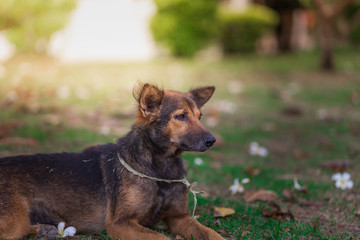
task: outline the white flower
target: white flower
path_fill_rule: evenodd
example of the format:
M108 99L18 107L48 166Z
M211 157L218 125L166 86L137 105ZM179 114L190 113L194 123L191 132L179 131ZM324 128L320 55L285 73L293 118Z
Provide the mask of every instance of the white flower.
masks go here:
M234 181L234 184L231 186L230 186L229 190L231 191L233 195L237 193L237 192L241 193L245 191L245 189L242 184L245 184L250 182L249 178L246 178L241 181L241 185L238 178L237 177Z
M294 178L294 188L297 190L301 191L302 189L302 187L298 182L297 178Z
M58 233L62 236L60 237L74 236L76 233L76 228L71 226L66 228L67 229L63 229L65 228L65 224L64 222L60 222L58 225Z
M351 175L349 173L345 172L343 173L337 173L332 176L332 180L336 181L335 184L336 187L341 189L344 190L347 188L351 189L353 186L353 181L349 178L351 178Z
M250 155L256 156L257 155L262 157L266 157L268 154L268 150L264 147L260 146L257 142L251 142L250 145L249 151Z
M194 163L199 166L200 165L202 165L204 163L202 159L198 157L194 159Z

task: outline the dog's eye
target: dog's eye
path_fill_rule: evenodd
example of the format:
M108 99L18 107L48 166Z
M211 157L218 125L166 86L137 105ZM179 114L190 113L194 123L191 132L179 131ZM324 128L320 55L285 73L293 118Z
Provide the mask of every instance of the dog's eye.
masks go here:
M185 113L176 115L175 116L174 118L177 120L183 121L187 120L187 116Z
M199 116L199 120L201 120L201 119L203 115L204 114L200 114Z

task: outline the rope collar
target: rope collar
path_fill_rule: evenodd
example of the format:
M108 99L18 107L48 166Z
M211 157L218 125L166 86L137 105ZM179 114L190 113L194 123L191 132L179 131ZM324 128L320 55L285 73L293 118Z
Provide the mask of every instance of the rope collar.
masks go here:
M117 151L117 155L120 162L123 166L125 168L130 172L137 176L142 178L146 178L154 181L170 183L183 183L189 190L193 195L194 197L194 207L192 213L192 217L194 220L194 216L197 204L197 199L196 194L201 193L203 193L203 191L196 191L192 188L196 187L197 183L198 182L194 182L190 184L188 180L184 177L183 179L175 179L173 180L169 179L165 179L148 176L144 174L140 173L134 169L124 161L124 160Z

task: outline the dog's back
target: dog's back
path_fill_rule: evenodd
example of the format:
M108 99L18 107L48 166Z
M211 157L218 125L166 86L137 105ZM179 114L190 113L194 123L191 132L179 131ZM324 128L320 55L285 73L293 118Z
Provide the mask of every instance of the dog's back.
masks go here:
M45 224L56 225L61 221L65 221L69 224L76 225L80 231L94 232L104 229L106 201L101 169L99 165L99 151L89 149L81 153L67 153L45 154L27 155L11 157L0 159L0 185L5 187L0 188L0 196L1 202L0 215L8 215L9 211L17 211L10 206L4 206L4 204L21 201L21 207L26 209L32 225L39 224ZM14 216L14 222L15 224L22 216Z

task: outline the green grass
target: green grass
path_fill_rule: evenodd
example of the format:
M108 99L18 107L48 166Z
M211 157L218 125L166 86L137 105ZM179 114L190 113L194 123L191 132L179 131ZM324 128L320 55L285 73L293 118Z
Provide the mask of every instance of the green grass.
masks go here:
M203 85L214 85L218 88L213 98L204 108L204 124L210 115L218 119L218 125L209 129L223 139L223 143L203 154L193 153L184 154L188 180L198 182L197 190L206 190L206 195L198 195L196 214L200 222L214 229L228 239L356 239L360 230L359 217L355 214L359 209L359 175L360 145L358 140L360 135L360 76L360 59L355 50L340 49L337 53L338 72L331 74L317 72L317 52L303 52L295 54L262 57L253 55L235 57L215 62L183 60L163 60L146 63L116 64L104 64L96 63L65 65L50 59L19 56L5 64L7 74L0 82L0 101L3 107L0 113L0 138L18 137L35 139L39 144L35 146L16 144L0 145L0 156L40 152L78 151L90 145L112 142L129 130L134 117L135 102L132 98L131 88L137 80L154 83L167 89L187 90L191 87ZM245 203L242 194L231 195L229 188L235 178L247 178L251 181L245 185L246 191L264 189L275 191L278 196L275 202L285 210L290 210L294 216L293 220L262 217L262 209L272 209L268 202ZM318 165L322 162L335 159L353 161L354 165L346 170L351 174L354 185L353 189L344 191L337 189L331 177L335 172ZM301 185L307 185L307 193L296 193L298 197L306 199L310 203L304 206L296 202L287 201L282 194L283 190L293 188L293 177L298 179ZM268 148L269 154L266 158L249 156L248 146L253 140ZM223 218L213 218L213 207L226 207L236 209L236 214ZM230 101L235 107L235 112L221 112L219 101ZM107 239L105 232L92 235L78 235L80 239ZM241 83L241 93L231 93L228 83ZM64 99L59 97L59 87L69 88L69 96ZM253 176L247 171L248 167L260 169L260 174ZM287 114L283 111L290 108L301 112L297 114ZM204 163L199 166L193 162L196 157L202 158ZM193 196L189 195L189 210L193 209ZM12 103L10 92L15 92L17 97ZM327 115L320 119L319 112ZM28 70L23 71L25 62ZM85 90L85 96L78 93Z

